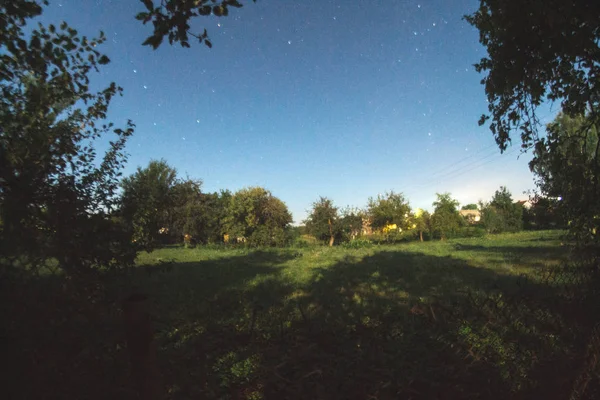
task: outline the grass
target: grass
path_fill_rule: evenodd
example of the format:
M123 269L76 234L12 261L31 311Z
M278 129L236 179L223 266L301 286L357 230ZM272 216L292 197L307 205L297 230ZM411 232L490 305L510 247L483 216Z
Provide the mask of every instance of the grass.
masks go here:
M560 374L572 367L567 363L555 366L557 357L573 351L563 330L568 318L555 307L540 307L535 298L553 296L552 288L542 282L540 271L569 259L567 249L560 244L560 232L544 231L420 243L416 242L357 249L319 247L255 250L240 248L167 248L140 254L134 282L154 301L160 361L170 398L284 398L347 399L440 398L494 398L552 394L568 389L570 378L548 380L548 369Z
M5 398L135 398L118 300L134 291L148 294L158 348L158 360L168 399L377 399L568 398L581 367L586 343L579 335L589 307L566 295L582 288L566 274L549 275L545 271L569 260L569 247L561 244L561 232L541 231L424 243L414 242L358 248L308 246L280 249L255 249L212 246L193 248L169 247L138 255L137 267L118 277L108 277L103 286L92 280L85 286L51 273L22 286L1 286L4 325L0 332L11 344L4 358Z

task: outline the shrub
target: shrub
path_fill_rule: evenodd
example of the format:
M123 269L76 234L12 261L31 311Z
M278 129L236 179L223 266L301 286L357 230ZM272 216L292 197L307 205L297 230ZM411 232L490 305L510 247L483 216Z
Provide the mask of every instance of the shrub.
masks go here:
M185 234L184 237L184 247L187 248L192 248L196 246L196 242L195 238L191 235L189 234Z
M351 249L368 248L373 246L373 244L370 240L364 239L354 239L343 243L342 246L343 247L347 249Z
M486 229L480 226L466 226L458 229L456 237L470 238L471 237L484 237L486 234Z
M263 225L257 227L247 241L248 245L256 247L283 247L289 245L293 242L293 237L294 235L292 231L288 229L278 227L272 228Z

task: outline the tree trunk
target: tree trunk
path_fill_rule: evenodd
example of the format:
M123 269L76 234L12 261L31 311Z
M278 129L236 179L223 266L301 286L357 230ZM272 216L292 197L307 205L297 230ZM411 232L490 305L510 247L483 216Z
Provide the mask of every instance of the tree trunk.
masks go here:
M419 231L420 242L423 242L423 231Z
M332 247L334 243L335 237L332 235L330 238L329 242L329 246Z
M332 247L334 243L335 237L333 233L333 229L331 219L328 219L329 230L330 236L329 247Z
M147 310L147 296L135 294L126 299L123 306L128 349L130 354L132 373L138 393L141 399L148 400L157 400L163 398L164 395L156 355L156 348L150 316Z

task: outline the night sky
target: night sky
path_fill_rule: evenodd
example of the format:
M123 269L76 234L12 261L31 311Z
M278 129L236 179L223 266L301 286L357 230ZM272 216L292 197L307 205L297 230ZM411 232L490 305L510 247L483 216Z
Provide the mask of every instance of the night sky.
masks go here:
M486 54L476 31L461 18L478 7L477 0L393 1L261 0L231 11L229 17L202 17L192 24L196 32L207 28L213 44L213 49L194 43L190 49L164 44L156 51L141 44L152 31L133 17L145 8L138 0L52 0L41 19L45 23L58 23L64 19L81 33L95 37L101 29L109 39L99 49L113 61L94 77L95 88L114 81L124 88L124 96L113 101L109 118L121 127L129 117L138 126L128 145L129 161L125 173L129 174L152 159L163 158L181 174L204 180L204 191L263 185L287 204L297 223L304 219L310 204L320 196L330 197L339 206L365 206L368 197L390 190L406 194L412 206L430 209L436 193L449 191L463 204L489 199L500 185L506 185L516 198L526 198L522 191L535 188L527 165L531 154L519 155L519 143L501 155L488 128L477 126L478 117L487 110L484 90L473 64ZM546 123L554 116L549 108L539 114Z

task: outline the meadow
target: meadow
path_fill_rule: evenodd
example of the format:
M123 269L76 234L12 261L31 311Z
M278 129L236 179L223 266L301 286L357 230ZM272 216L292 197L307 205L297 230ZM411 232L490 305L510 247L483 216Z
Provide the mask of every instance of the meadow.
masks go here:
M573 369L569 357L576 349L567 331L572 312L567 310L556 284L547 279L551 270L570 258L568 248L562 244L560 231L540 231L421 243L417 242L352 249L337 247L309 246L281 249L263 249L204 247L193 248L173 247L140 254L132 282L152 299L160 366L170 398L293 399L498 398L554 395L571 390Z
M146 294L155 338L162 387L168 399L437 399L568 398L579 375L587 343L587 335L594 323L589 304L580 303L582 286L571 260L570 249L559 231L537 231L440 241L413 242L353 248L306 245L287 248L255 249L229 246L171 247L139 253L136 267L85 286L50 273L20 286L2 286L4 327L2 333L12 344L4 356L5 398L135 398L120 301L133 292Z

